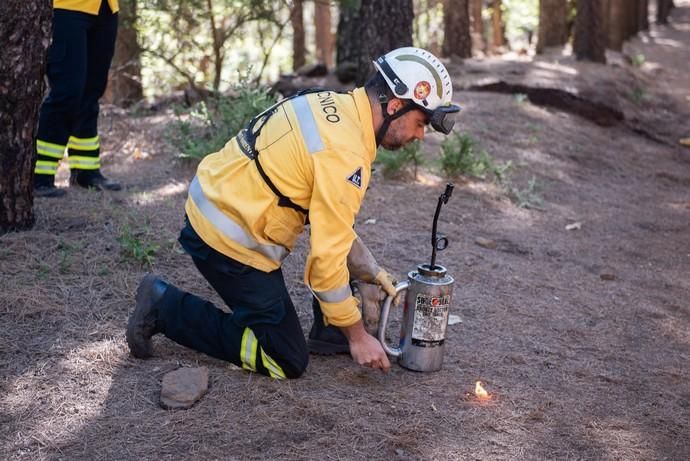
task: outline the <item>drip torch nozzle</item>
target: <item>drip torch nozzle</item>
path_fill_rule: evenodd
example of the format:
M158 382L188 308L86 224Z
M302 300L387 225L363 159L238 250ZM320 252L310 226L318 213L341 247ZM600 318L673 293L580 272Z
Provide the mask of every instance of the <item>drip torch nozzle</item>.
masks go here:
M454 188L453 183L447 183L445 190L439 197L433 221L432 230L432 253L431 262L429 268L433 271L436 267L435 263L436 261L436 251L443 251L448 245L448 240L445 236L437 237L437 224L442 204L446 204L451 196Z

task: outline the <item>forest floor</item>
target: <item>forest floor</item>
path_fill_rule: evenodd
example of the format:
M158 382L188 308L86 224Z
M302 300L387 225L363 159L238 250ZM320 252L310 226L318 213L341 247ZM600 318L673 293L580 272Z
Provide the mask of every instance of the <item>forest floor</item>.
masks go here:
M489 181L459 179L438 224L451 243L437 258L456 279L452 310L463 322L448 327L443 370L433 373L415 373L394 365L388 375L359 367L347 356L313 357L303 379L275 382L179 346L164 338L155 338L155 357L145 361L130 357L123 335L138 283L149 268L139 262L153 254L152 270L186 289L222 304L177 245L187 187L195 166L179 162L165 135L173 114L133 114L106 108L102 117L104 172L128 186L122 192L108 193L70 189L63 199L36 199L37 224L31 231L0 236L0 460L161 460L165 459L296 460L566 460L690 460L690 150L677 142L690 133L690 1L678 1L669 26L656 27L631 42L605 66L577 62L559 53L537 58L493 58L449 66L457 89L456 99L464 108L456 129L472 136L498 162L513 161L512 184L523 191L521 204ZM446 179L429 167L413 179L374 178L358 219L358 232L384 266L401 277L429 259L430 220ZM211 390L189 411L163 410L158 403L162 375L181 366L207 366L210 371ZM305 333L312 321L310 294L301 281L306 247L303 238L283 269ZM438 158L440 137L430 135L424 151L429 160ZM554 100L593 104L579 116ZM473 396L475 382L481 379L492 398L483 402ZM483 84L499 81L503 92L478 91ZM60 170L59 185L66 187L67 171ZM602 122L596 115L602 111L615 114ZM540 99L544 87L560 91Z

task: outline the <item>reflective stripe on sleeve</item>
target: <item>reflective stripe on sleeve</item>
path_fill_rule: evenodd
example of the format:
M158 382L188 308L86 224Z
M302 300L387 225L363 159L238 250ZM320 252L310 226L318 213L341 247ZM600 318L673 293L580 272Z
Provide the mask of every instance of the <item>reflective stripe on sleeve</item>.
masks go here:
M64 152L66 147L65 145L60 145L40 140L36 141L37 152L38 154L54 158L60 159L64 156Z
M282 369L269 355L264 352L261 347L261 352L262 362L264 366L269 372L270 377L277 379L285 379L286 375Z
M36 173L34 174L55 175L58 167L58 162L39 160L37 160L34 172Z
M307 100L306 96L293 99L291 103L296 114L307 150L311 154L321 151L325 148L319 132L314 116Z
M90 157L84 156L70 155L68 160L70 168L76 169L87 170L94 170L100 168L100 157Z
M100 146L99 136L88 138L79 138L72 136L70 136L67 147L71 149L81 150L85 151L89 151L98 150Z
M246 327L242 337L240 353L240 358L243 368L255 372L256 370L256 355L258 346L258 342L252 330Z
M277 262L281 262L288 256L289 252L286 248L278 245L264 244L260 244L240 226L229 217L218 209L214 204L207 199L202 189L197 177L195 177L190 185L189 194L191 199L200 211L222 234L246 248L260 253L272 260Z
M318 292L313 290L313 292L319 300L330 303L338 303L342 302L346 300L353 295L349 284L343 286L332 290Z

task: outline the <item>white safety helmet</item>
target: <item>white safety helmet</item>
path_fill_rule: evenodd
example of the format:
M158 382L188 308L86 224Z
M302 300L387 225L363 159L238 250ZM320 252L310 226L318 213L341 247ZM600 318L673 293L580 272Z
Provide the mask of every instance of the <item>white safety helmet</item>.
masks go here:
M447 115L459 112L460 107L452 104L453 87L451 79L445 66L434 55L427 51L416 47L403 47L394 50L375 60L374 64L376 68L382 75L396 98L403 99L409 99L417 105L416 109L420 109L429 115L429 122L435 130L448 135L455 122Z

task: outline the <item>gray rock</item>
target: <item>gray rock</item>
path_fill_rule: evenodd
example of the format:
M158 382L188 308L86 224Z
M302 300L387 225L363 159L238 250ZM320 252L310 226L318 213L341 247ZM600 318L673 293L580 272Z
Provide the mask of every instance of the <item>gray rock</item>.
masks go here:
M194 368L184 367L168 373L163 377L161 391L160 404L163 408L170 409L187 409L193 406L208 390L209 374L207 367L198 367Z

